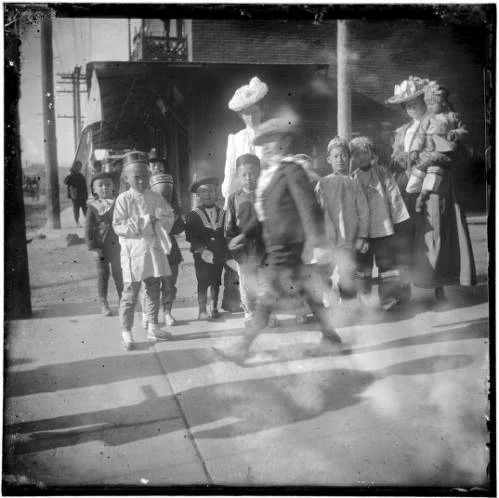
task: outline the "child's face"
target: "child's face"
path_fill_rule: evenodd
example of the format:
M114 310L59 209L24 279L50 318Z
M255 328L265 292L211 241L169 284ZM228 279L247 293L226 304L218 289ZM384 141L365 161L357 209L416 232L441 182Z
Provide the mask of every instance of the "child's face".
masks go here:
M160 183L153 185L151 188L152 191L160 194L167 202L171 203L173 192L173 185L170 183Z
M243 164L238 167L237 174L238 172L238 177L243 185L243 189L247 192L253 192L256 186L256 182L259 175L259 168L252 164Z
M352 165L354 169L359 168L364 169L368 169L371 165L373 157L372 153L368 148L364 149L356 148L352 153Z
M202 185L198 188L196 193L200 206L211 207L215 205L216 199L216 189L214 185L208 184L210 185Z
M404 104L405 110L409 117L413 119L419 119L425 114L426 110L426 106L424 101L421 97L416 99L408 102Z
M112 180L107 178L101 178L103 179L98 179L93 182L92 187L93 191L99 199L110 199L114 197L114 185Z
M437 100L433 100L430 102L425 101L426 107L428 112L431 114L438 114L442 112L443 108L442 102Z
M126 172L125 177L131 188L137 191L142 193L148 188L149 184L149 180L148 167L144 164L131 164L126 168Z
M348 151L343 147L335 147L331 149L328 158L328 163L332 165L333 172L340 174L348 174L349 170L349 162L350 156Z

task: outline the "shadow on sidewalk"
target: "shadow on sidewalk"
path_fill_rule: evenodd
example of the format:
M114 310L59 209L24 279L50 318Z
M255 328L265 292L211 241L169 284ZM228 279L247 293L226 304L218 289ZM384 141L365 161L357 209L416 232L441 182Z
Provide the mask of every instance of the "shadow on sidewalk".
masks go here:
M158 364L157 357L169 373L180 372L205 366L219 360L218 356L208 348L194 348L177 350L143 353L128 352L118 356L111 356L42 366L34 369L22 370L5 374L5 398L29 395L40 393L102 385L133 379L164 374ZM488 336L488 319L479 319L449 330L441 330L421 335L411 335L406 337L368 346L358 346L343 352L347 355L395 349L428 344L474 339ZM316 344L301 343L297 345L282 346L277 352L277 356L270 361L260 362L245 366L256 367L262 364L304 360L303 351L306 347L312 347ZM243 332L238 328L238 335ZM227 331L220 331L224 336ZM150 343L145 344L150 348Z
M224 383L193 388L180 393L176 396L188 418L188 423L197 438L223 438L255 433L318 417L326 412L339 410L364 401L362 395L366 389L376 381L394 375L414 375L435 373L466 367L474 361L470 355L436 356L398 363L372 372L347 368L326 370ZM116 446L184 429L183 422L177 410L174 396L154 397L151 387L147 385L142 387L149 399L133 405L13 424L5 428L8 452L5 456L8 462L13 455L40 451L98 440L110 446ZM217 425L213 428L196 430L196 427L211 423Z

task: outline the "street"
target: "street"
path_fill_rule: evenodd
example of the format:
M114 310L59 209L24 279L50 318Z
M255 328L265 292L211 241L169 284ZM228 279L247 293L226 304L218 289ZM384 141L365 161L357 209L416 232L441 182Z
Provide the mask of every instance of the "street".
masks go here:
M281 314L279 329L268 329L257 339L244 366L218 359L210 347L228 345L244 332L242 315L223 312L219 321L197 321L192 265L185 241L180 244L186 261L181 267L178 297L173 310L179 324L170 329L174 340L155 344L146 341L137 311L134 329L138 348L128 353L121 349L114 288L110 298L115 317L102 317L97 301L59 298L64 284L43 287L35 276L32 282L35 313L33 319L10 322L6 336L4 438L4 483L47 488L137 486L137 492L158 486L192 485L237 486L338 486L343 487L392 486L459 488L487 488L488 441L489 315L488 288L483 269L486 249L482 239L486 225L470 225L476 259L482 262L481 280L475 288L448 287L448 304L435 306L431 292L415 288L412 301L389 312L363 308L354 301L337 309L337 327L346 347L341 355L310 358L303 353L321 339L315 322L297 326L291 315ZM95 269L81 260L85 269L77 282L95 294ZM62 234L52 235L57 245L67 232L83 233L81 229L69 229L69 210L64 211ZM66 248L84 254L87 247Z

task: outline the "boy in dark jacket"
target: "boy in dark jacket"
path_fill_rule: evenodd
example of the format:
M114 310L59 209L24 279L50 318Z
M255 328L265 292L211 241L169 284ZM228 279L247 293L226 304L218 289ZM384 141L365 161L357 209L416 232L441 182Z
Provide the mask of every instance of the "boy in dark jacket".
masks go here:
M114 206L114 187L112 175L105 173L99 173L92 178L91 190L96 198L87 202L86 223L85 230L89 250L94 254L98 273L98 295L102 305L102 314L107 317L112 314L107 301L108 284L110 272L109 267L110 265L119 300L123 290L123 280L120 262L120 247L118 237L114 231L112 226Z
M196 194L198 207L186 214L186 239L190 242L194 260L195 271L198 284L197 288L200 320L210 319L207 309L207 292L209 287L211 294L211 318L219 318L218 303L219 288L221 284L221 276L224 264L227 259L227 250L224 232L225 211L216 205L216 187L220 180L216 177L207 177L195 182L191 185L190 191Z
M245 227L256 214L254 206L256 182L260 173L260 160L255 154L243 154L236 159L236 172L242 186L239 190L230 195L227 200L227 208L225 226L225 231L227 243L240 234ZM249 243L238 251L233 251L232 256L238 263L239 287L244 314L245 323L249 323L254 315L257 290L257 271L264 254L262 240L258 239Z

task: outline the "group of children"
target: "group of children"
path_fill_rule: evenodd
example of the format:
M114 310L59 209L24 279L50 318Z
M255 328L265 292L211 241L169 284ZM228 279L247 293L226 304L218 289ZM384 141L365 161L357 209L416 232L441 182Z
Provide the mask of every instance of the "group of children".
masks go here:
M184 220L174 199L173 178L164 172L159 163L150 168L148 155L134 150L122 157L122 178L129 186L116 197L117 179L112 174L99 172L92 178L91 189L94 199L88 202L86 232L89 248L95 256L98 272L98 292L104 316L112 315L107 300L107 288L111 269L120 301L119 310L124 348L130 351L134 344L132 330L135 309L143 281L144 289L142 298L143 324L149 340L167 340L171 335L158 327L158 312L162 303L166 325L176 324L171 312L176 293L176 283L182 258L175 236L185 230L193 255L197 283L198 319L203 320L219 318L218 298L224 264L233 261L239 275L239 286L245 322L249 324L254 314L258 291L259 266L266 250L259 239L232 253L228 249L229 242L239 235L255 214L255 193L260 172L260 159L254 154L244 154L237 158L237 175L242 187L226 200L226 210L217 205L218 177L204 177L191 185L191 192L196 195L197 207L188 213ZM315 176L305 164L304 155L295 156L305 168L323 212L331 275L336 268L340 299L358 298L363 303L371 303L370 295L374 260L378 269L379 302L382 309L389 310L399 302L400 278L394 243L395 226L409 219L409 214L396 181L390 172L379 164L373 142L367 137L357 137L348 142L336 136L327 145L327 159L333 172L322 178ZM418 210L424 201L425 184L436 181L439 165L447 163L446 151L453 148L459 134L466 131L447 114L447 122L440 118L442 109L437 109L424 123L425 135L421 139L419 159L410 176L406 192L422 192L418 199ZM429 88L428 99L438 101L440 88Z

